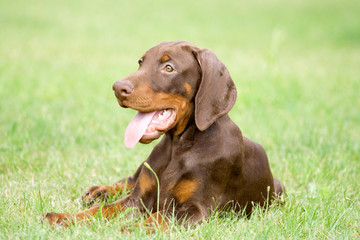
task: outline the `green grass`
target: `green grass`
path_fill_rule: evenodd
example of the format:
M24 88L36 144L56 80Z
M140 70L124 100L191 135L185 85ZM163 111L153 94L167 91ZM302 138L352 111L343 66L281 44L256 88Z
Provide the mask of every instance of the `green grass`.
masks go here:
M0 1L0 230L0 239L121 239L156 238L173 239L349 239L360 238L360 193L359 189L360 169L360 40L359 1L353 0L288 1L282 0L258 1L159 1L93 1L43 0L23 1ZM120 226L137 221L121 215L117 220L107 222L98 218L89 226L75 226L70 229L54 228L39 223L40 215L47 211L74 212L83 209L79 202L81 192L91 185L112 183L133 173L150 152L155 143L138 146L130 151L123 146L124 129L135 114L133 110L119 108L111 88L114 81L136 70L138 58L150 47L164 40L187 40L203 47L212 49L227 66L238 88L238 100L230 114L246 136L262 144L268 153L273 174L286 185L288 193L284 207L272 207L265 212L256 210L251 219L238 218L234 213L213 216L204 224L188 229L173 224L169 233L158 232L146 236L144 229L134 229L133 234L120 234Z

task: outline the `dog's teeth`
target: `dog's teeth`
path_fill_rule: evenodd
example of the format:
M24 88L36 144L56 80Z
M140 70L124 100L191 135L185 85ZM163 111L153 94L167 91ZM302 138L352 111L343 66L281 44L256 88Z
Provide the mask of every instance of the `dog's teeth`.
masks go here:
M167 108L166 110L162 110L157 117L157 118L152 121L155 124L159 124L163 122L164 120L168 119L171 114L171 113Z

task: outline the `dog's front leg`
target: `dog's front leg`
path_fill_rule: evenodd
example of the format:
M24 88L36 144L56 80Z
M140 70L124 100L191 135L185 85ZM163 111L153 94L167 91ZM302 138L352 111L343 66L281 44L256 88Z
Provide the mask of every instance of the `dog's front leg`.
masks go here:
M45 219L52 225L60 225L67 226L75 221L82 222L88 220L93 216L101 211L101 214L106 218L110 218L117 215L120 212L129 207L134 207L143 212L147 210L152 210L157 199L157 190L156 192L157 184L155 176L151 171L142 164L138 170L139 174L136 178L133 190L129 195L111 204L107 204L103 205L97 204L86 210L75 214L61 213L55 213L53 212L45 214ZM171 154L171 145L166 135L159 144L153 150L146 162L147 162L160 178L162 173L167 166L170 160Z
M90 206L99 200L107 200L109 196L113 196L119 193L121 193L120 194L133 189L140 174L143 164L144 163L142 163L137 170L134 175L123 179L116 183L112 185L102 185L92 186L83 192L82 196L81 196L83 204L87 206Z
M100 212L103 217L109 219L116 216L120 212L127 208L131 207L135 207L141 212L145 212L153 209L154 204L156 201L156 188L157 184L156 179L152 172L143 165L142 168L133 190L129 195L111 204L107 204L103 205L97 204L90 208L84 211L79 212L75 214L61 213L56 213L54 212L48 213L43 217L48 221L50 225L59 225L67 227L72 224L76 221L80 223L92 219L90 218ZM155 169L155 171L159 171L159 169Z
M104 205L96 204L90 208L84 211L79 212L75 214L50 212L45 214L44 217L49 223L51 225L57 225L67 227L71 225L76 221L80 223L88 220L99 212L101 211L101 215L108 219L115 216L124 209L124 204L129 196L126 197L111 204Z

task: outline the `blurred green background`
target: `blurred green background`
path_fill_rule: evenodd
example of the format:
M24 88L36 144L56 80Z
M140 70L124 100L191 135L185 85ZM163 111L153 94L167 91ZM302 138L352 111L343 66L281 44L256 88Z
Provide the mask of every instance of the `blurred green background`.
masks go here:
M163 41L176 40L187 40L201 47L211 49L227 66L238 88L238 100L230 114L246 136L262 144L268 153L273 174L286 185L288 192L285 206L271 210L247 221L234 218L215 218L194 229L175 228L169 235L173 238L250 238L305 238L359 238L359 180L360 100L360 1L354 0L337 1L331 0L303 1L299 0L239 1L232 0L214 1L138 1L117 1L113 0L93 1L38 1L2 0L0 4L0 174L1 178L0 217L1 239L57 238L106 238L169 237L163 233L147 236L142 230L123 236L117 231L124 222L108 223L101 220L91 227L74 227L72 231L52 229L39 223L39 216L45 211L66 211L73 212L81 210L79 196L88 186L98 184L111 184L134 172L141 161L145 160L155 144L137 146L130 151L123 146L124 129L136 113L132 110L119 108L111 87L114 82L137 69L137 60L147 49Z

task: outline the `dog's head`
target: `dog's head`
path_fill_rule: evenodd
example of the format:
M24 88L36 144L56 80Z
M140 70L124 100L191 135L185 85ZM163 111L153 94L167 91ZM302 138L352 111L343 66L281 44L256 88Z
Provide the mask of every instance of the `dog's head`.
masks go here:
M170 132L175 135L179 135L184 131L190 118L194 115L196 127L203 132L218 119L228 113L236 101L236 88L225 65L218 59L214 53L206 49L201 49L190 43L182 41L175 42L164 42L148 50L139 60L139 70L114 83L113 88L120 106L131 108L139 112L129 125L125 134L125 145L129 147L135 146L137 142L148 143L158 138L165 132Z

